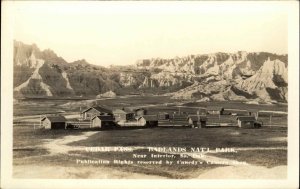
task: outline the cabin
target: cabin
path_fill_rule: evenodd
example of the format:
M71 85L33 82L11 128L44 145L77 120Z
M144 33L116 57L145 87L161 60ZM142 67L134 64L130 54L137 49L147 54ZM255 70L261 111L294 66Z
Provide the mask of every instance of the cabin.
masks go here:
M157 115L144 115L138 118L138 122L139 122L143 125L147 127L154 127L158 126L158 120Z
M187 119L188 119L188 122L190 126L194 127L198 127L202 128L206 127L207 117L202 115L189 115Z
M111 127L115 126L115 122L114 122L115 120L112 115L99 115L101 116L96 116L93 118L92 119L91 124L91 128L113 128Z
M115 121L119 122L118 121L126 120L130 120L134 119L134 113L130 111L123 109L116 109L112 111L113 117L114 115Z
M65 129L66 127L66 120L64 116L59 115L57 116L46 116L41 119L41 123L44 128L47 129Z
M187 119L187 115L174 114L173 117L172 121L170 122L172 122L172 126L188 126L189 124Z
M246 127L253 128L254 126L254 122L255 124L256 120L254 116L239 116L236 118L238 123L238 127Z
M79 119L75 118L70 118L66 120L66 127L64 128L69 129L79 129L80 127L81 126L77 123L79 123Z
M159 120L169 120L170 118L170 114L166 112L159 112L158 117Z
M90 120L96 116L105 115L112 115L112 111L106 108L99 106L95 106L91 107L81 112L81 116L83 120Z
M91 121L89 120L83 120L80 118L69 118L68 120L67 118L66 125L66 129L89 129L91 126Z
M205 116L200 116L200 127L202 128L206 127L207 123L207 117Z
M147 114L147 110L143 108L139 108L134 110L134 114L139 117Z
M223 115L224 109L223 107L208 107L206 108L207 114L219 115Z

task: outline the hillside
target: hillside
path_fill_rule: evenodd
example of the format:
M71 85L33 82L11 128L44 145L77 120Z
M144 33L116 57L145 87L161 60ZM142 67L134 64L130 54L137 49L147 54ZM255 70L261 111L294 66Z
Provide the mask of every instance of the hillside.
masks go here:
M266 52L252 53L243 52L231 53L219 53L199 55L191 55L184 57L178 57L171 59L161 59L161 58L138 60L137 63L131 66L113 66L107 68L90 64L83 59L69 63L49 49L41 51L35 44L31 45L27 45L21 42L14 41L14 92L15 98L22 97L44 97L57 96L62 97L69 96L97 97L96 96L110 91L116 93L116 95L121 95L133 93L146 93L170 95L171 98L181 99L204 100L235 100L265 102L287 102L288 86L287 74L288 59L288 55L278 55Z
M254 100L258 102L287 102L288 71L287 67L288 63L288 59L287 55L278 55L265 52L254 53L240 52L231 54L227 53L219 53L200 55L192 55L185 57L170 59L157 59L139 60L137 63L137 69L156 69L161 71L145 78L142 87L152 87L148 83L159 81L159 86L167 86L180 85L184 82L193 83L189 86L185 87L178 91L172 93L168 93L172 98L181 99L210 100L216 100L220 101L227 100L240 100L245 101L250 100Z

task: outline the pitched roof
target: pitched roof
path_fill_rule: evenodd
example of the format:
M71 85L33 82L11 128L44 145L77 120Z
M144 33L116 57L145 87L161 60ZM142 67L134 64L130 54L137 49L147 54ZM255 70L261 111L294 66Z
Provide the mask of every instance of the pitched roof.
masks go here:
M110 115L104 116L106 115L101 115L99 116L94 116L96 117L92 118L92 120L96 118L97 118L103 121L114 121L114 120L113 116L108 116Z
M63 116L60 115L56 116L46 116L41 119L41 121L45 121L43 120L47 119L51 122L65 122L66 120L67 119Z
M92 107L91 107L83 111L82 113L86 112L92 109L94 109L99 112L104 113L102 112L107 113L112 113L112 111L106 108L99 106L94 106Z
M256 121L255 117L251 116L239 116L235 119L242 121Z

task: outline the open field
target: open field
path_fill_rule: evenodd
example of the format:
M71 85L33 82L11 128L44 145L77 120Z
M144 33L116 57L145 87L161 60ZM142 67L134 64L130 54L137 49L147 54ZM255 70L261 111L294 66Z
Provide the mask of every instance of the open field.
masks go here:
M271 170L279 166L286 166L287 158L287 128L279 128L246 129L232 128L212 128L198 129L176 128L134 129L121 130L91 131L86 130L62 131L48 130L38 129L34 131L31 127L14 126L14 176L20 178L28 177L47 178L52 178L57 176L53 167L60 169L65 168L65 170L61 170L61 177L72 178L186 178L195 178L199 177L203 174L215 169L236 166L230 162L231 160L249 163L246 165L240 165L246 170L252 166L264 167L262 171ZM109 161L118 160L137 161L137 159L133 158L133 154L147 155L142 161L150 161L154 158L149 158L151 154L162 154L175 155L171 160L175 162L182 159L179 155L185 153L161 152L149 152L146 147L179 147L183 148L198 147L211 148L212 152L208 153L202 158L194 157L186 151L187 157L183 160L202 162L202 164L194 165L168 165L164 164L160 165L136 164L96 164L78 164L76 160L104 160ZM85 147L129 147L134 148L132 152L109 151L103 152L90 152L85 150ZM235 148L237 152L227 153L214 153L213 149L223 147ZM230 161L227 165L207 163L217 157L223 161ZM165 158L156 158L155 160L159 161L170 160ZM39 173L47 169L44 175Z
M194 114L199 107L216 106L235 109L278 111L287 111L287 105L282 104L272 105L250 105L239 102L209 102L193 104L187 101L172 100L164 96L127 96L114 99L87 100L77 99L37 99L21 100L14 102L13 149L13 170L15 178L150 178L175 178L179 179L190 178L272 178L277 179L286 177L287 157L287 114L262 113L259 118L264 124L271 123L273 126L266 126L259 129L243 129L235 127L221 127L196 129L177 127L179 128L147 128L133 129L93 130L86 129L78 130L46 130L38 128L40 115L59 113L68 117L78 116L80 111L88 106L97 104L112 107L146 107L149 113L167 112L171 113L179 111ZM235 118L229 115L219 116L210 115L208 123L217 123L221 120L229 123L236 124ZM102 151L92 152L85 150L90 147L108 147L109 149L125 147L132 149L132 151ZM183 152L166 151L149 151L149 147L182 148L187 150ZM77 163L84 160L110 162L109 164ZM202 152L191 152L190 148L198 148L210 148L210 151ZM215 148L234 149L234 152L216 152ZM132 164L113 163L114 160L135 162ZM133 154L142 155L141 159L134 158ZM161 164L147 164L151 162L164 162ZM166 164L166 160L173 161L172 165ZM150 157L152 154L161 156L157 158ZM181 164L182 161L196 164ZM142 164L136 163L142 159Z

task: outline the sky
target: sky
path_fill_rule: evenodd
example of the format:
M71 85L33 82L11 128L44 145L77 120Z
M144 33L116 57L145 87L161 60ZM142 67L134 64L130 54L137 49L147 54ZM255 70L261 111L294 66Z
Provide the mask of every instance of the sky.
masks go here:
M267 2L194 2L138 2L134 1L126 2L100 2L92 1L88 2L76 1L49 2L45 1L40 2L34 1L14 1L12 4L14 12L13 35L14 39L29 44L35 43L42 50L49 48L69 62L81 59L85 59L90 63L104 66L115 65L126 65L135 63L138 59L155 58L169 58L185 56L192 54L199 54L221 52L233 53L239 51L257 52L262 51L280 54L288 54L288 15L284 3L275 1Z

